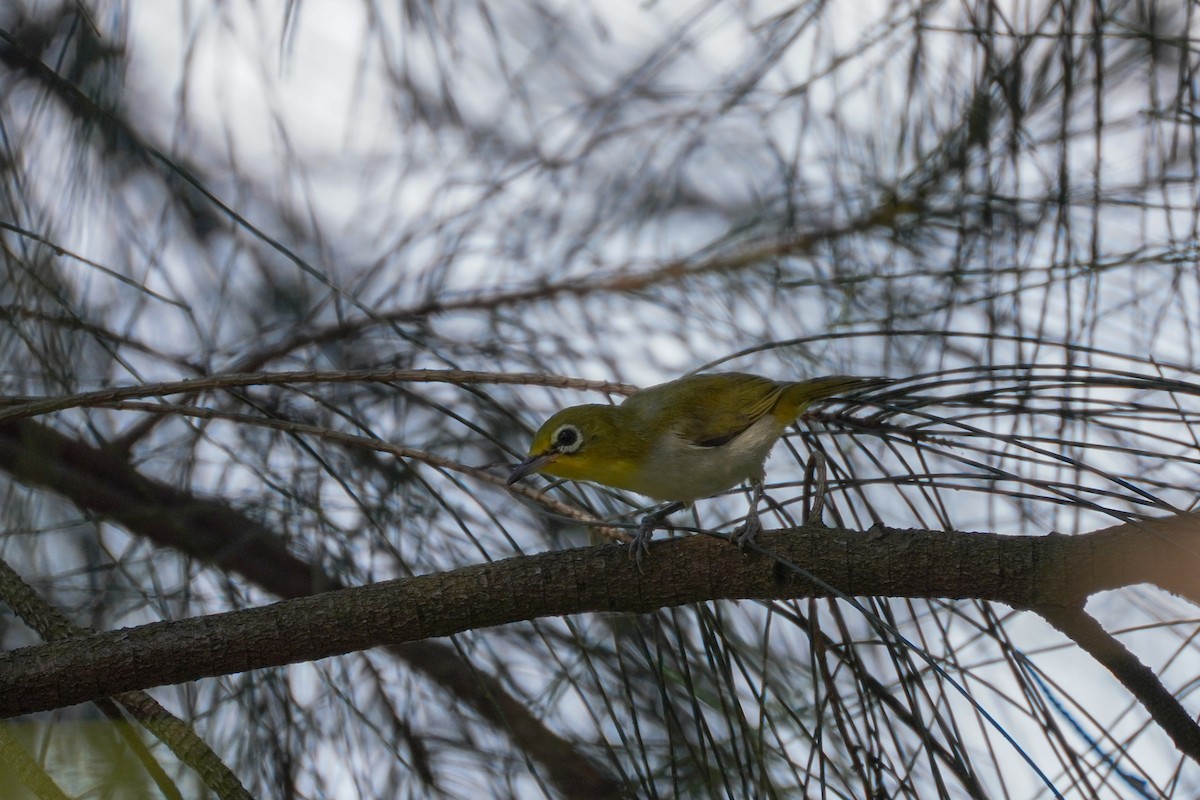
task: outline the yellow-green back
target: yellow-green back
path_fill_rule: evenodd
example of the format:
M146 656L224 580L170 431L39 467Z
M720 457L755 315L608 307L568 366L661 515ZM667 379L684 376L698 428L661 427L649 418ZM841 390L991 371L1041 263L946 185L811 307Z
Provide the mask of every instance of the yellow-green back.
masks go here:
M871 384L874 380L843 376L831 376L796 382L780 382L747 373L732 372L694 375L648 388L629 397L621 406L632 412L637 420L652 420L674 411L677 423L669 428L687 440L701 446L716 446L727 442L768 413L772 413L780 426L789 425L813 402Z

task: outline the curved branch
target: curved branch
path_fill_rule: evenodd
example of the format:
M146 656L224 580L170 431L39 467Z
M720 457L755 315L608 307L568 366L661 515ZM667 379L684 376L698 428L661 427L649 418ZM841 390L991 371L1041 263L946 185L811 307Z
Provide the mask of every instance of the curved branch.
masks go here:
M1049 606L1036 609L1037 613L1108 669L1142 704L1157 723L1170 737L1180 751L1200 763L1200 727L1151 670L1080 607L1057 607Z
M512 373L457 370L406 369L385 368L381 369L324 371L312 370L281 372L231 373L150 384L137 384L110 388L70 395L23 400L0 412L0 424L74 408L104 405L126 400L182 394L192 396L200 392L256 386L335 383L387 383L398 382L445 383L461 385L490 384L550 386L624 395L632 394L638 387L627 384L537 373Z

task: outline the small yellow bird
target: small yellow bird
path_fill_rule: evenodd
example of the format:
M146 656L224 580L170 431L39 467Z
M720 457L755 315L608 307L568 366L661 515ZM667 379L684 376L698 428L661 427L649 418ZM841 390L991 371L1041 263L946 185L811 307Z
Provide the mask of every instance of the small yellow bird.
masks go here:
M887 383L886 379L831 376L796 382L781 382L741 372L692 375L638 391L616 406L592 404L569 407L551 416L535 434L527 458L510 473L509 485L534 472L575 480L585 480L641 494L671 504L644 518L631 545L631 555L640 562L655 528L661 527L665 517L698 499L712 496L748 480L753 486L753 497L747 521L734 536L743 547L761 530L757 507L762 495L765 458L786 429L813 402Z

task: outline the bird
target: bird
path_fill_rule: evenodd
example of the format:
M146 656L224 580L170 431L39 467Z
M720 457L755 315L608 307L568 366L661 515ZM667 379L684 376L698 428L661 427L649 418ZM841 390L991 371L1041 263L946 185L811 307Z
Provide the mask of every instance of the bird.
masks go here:
M644 517L630 545L630 554L640 566L653 534L669 516L697 500L710 497L748 481L752 490L750 514L732 538L744 549L761 530L757 507L763 496L764 463L775 443L812 403L888 383L887 379L835 375L799 381L778 381L740 371L691 375L634 392L618 405L589 404L567 407L550 416L535 433L526 458L515 467L506 482L510 485L533 473L591 482L640 494L668 505Z

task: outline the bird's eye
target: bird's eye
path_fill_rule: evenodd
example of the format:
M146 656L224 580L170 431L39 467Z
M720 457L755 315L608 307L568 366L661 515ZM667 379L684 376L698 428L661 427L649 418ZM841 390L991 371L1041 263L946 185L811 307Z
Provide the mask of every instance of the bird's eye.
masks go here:
M576 426L570 425L563 425L556 430L552 438L555 450L562 453L572 453L578 450L582 443L583 439L581 434Z

